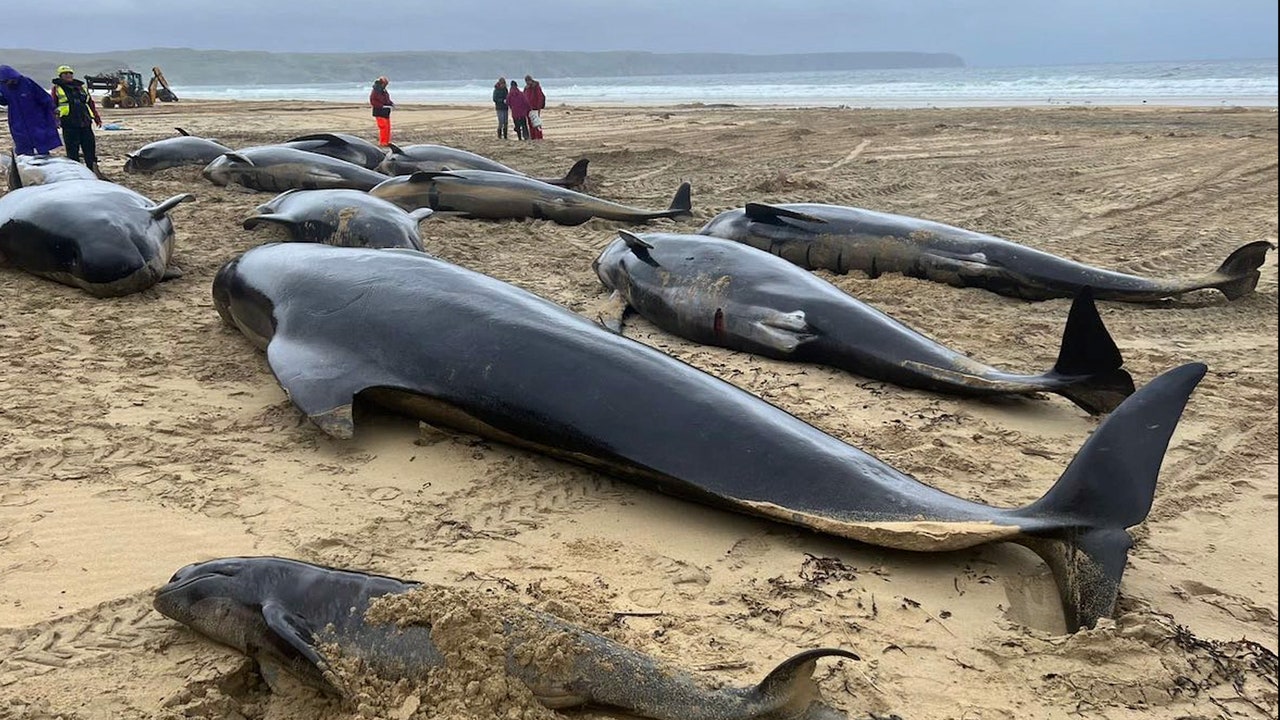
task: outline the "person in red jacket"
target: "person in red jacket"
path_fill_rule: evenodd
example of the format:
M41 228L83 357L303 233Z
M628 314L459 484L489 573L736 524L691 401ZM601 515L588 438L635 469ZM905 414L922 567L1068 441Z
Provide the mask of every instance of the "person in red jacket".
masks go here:
M507 103L517 135L520 140L529 140L528 118L530 107L524 92L520 90L517 81L512 80L507 98Z
M369 100L372 108L372 114L376 121L379 133L379 144L384 147L388 146L391 141L391 111L394 105L386 88L389 83L387 76L381 76L374 81Z
M525 75L525 96L528 101L530 109L528 120L529 139L538 140L543 138L541 114L546 104L546 99L539 82L530 75Z

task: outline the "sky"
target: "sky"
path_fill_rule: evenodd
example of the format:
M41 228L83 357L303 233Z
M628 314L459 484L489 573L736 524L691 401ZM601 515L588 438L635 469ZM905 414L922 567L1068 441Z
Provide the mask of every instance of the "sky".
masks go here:
M1278 0L529 0L514 2L478 2L474 0L145 0L4 0L1 14L6 32L0 46L58 51L90 52L161 47L288 52L327 52L519 50L780 53L883 51L951 52L960 55L969 66L1053 65L1102 62L1276 58Z

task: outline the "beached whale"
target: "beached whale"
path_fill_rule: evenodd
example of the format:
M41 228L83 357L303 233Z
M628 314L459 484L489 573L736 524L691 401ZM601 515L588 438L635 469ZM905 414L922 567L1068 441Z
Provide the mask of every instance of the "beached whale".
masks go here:
M323 567L273 556L216 559L183 567L154 595L153 606L162 614L254 658L270 683L282 669L309 686L337 695L345 694L327 676L337 658L362 661L362 669L388 680L425 681L429 672L448 665L446 649L437 647L429 624L378 622L367 619L367 611L375 599L417 591L435 599L456 595L475 611L485 600L462 595L459 591L381 576ZM822 702L812 676L818 658L858 656L841 649L812 649L785 660L755 687L707 689L690 674L584 628L513 603L491 602L507 659L505 673L523 682L542 705L555 709L593 707L625 711L628 717L670 720L839 720L847 716ZM553 662L539 656L535 649L554 641L557 653Z
M141 291L174 274L169 267L174 237L173 225L167 213L178 204L193 197L190 193L175 196L158 204L132 190L111 182L79 179L21 188L0 196L0 261L47 279L80 288L97 297L119 296Z
M938 343L851 296L817 276L778 257L743 244L708 236L661 233L633 234L622 229L620 237L603 250L593 264L601 283L615 292L620 313L630 307L663 329L695 342L726 347L780 359L823 364L907 387L963 395L1023 394L1046 391L1062 395L1092 414L1110 411L1134 391L1134 383L1087 290L1078 295L1069 315L1058 359L1051 371L1034 376L1000 371ZM620 332L621 314L605 325Z
M386 152L376 145L362 138L345 133L317 133L296 137L279 144L281 146L290 147L324 155L356 164L367 169L376 169L386 156Z
M1169 371L1132 395L1101 423L1054 485L1039 500L1020 508L999 508L963 499L930 487L739 388L647 346L609 332L588 319L512 285L424 254L402 250L371 250L291 243L255 247L225 264L214 277L213 301L222 318L266 351L267 363L293 403L325 432L341 439L354 433L352 409L356 396L433 424L455 428L592 467L649 488L863 542L916 551L954 550L997 541L1017 542L1036 550L1054 570L1069 627L1088 626L1112 611L1130 545L1126 528L1144 520L1150 508L1163 455L1183 408L1206 368L1197 363Z
M226 152L231 152L232 148L223 145L215 140L191 135L182 128L175 128L180 134L176 137L167 138L147 144L135 151L128 154L124 169L127 173L151 173L174 167L187 166L205 166Z
M61 182L100 179L99 175L82 163L62 156L44 155L14 155L11 150L7 179L10 190L26 187L31 187Z
M593 218L638 223L661 218L675 218L691 215L691 188L687 181L679 187L668 209L656 211L634 208L519 175L481 170L458 170L443 172L418 172L389 179L370 190L370 194L383 198L407 210L428 207L439 212L452 212L469 218L492 219L545 219L564 225L579 225Z
M296 148L272 145L252 147L225 153L208 164L203 171L203 176L217 186L237 185L253 190L279 193L291 189L351 189L367 191L388 179L386 175L343 160Z
M824 269L842 274L857 269L874 278L884 273L899 273L960 287L977 287L1003 295L1032 300L1075 296L1084 287L1091 287L1097 299L1131 302L1149 302L1207 288L1219 289L1230 301L1253 291L1260 277L1258 269L1273 245L1265 240L1247 243L1230 254L1217 270L1203 277L1187 279L1148 278L1097 268L986 234L921 219L851 207L820 204L747 204L744 208L721 212L698 232L728 239L766 250L807 269Z
M377 169L391 176L408 175L420 171L444 171L469 169L493 171L529 177L528 175L498 162L475 153L447 146L428 144L413 145L402 148L391 142L387 155ZM539 178L542 182L569 188L578 188L585 182L589 160L584 158L577 161L562 178Z
M426 208L408 212L386 201L357 190L329 189L325 190L290 190L257 207L254 214L243 220L243 229L252 230L267 223L284 228L289 240L297 242L314 242L347 247L423 249L417 225L434 213Z

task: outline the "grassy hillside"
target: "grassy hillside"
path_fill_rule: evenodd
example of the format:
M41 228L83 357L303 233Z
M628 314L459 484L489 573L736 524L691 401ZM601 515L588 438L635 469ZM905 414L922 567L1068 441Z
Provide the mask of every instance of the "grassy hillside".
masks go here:
M152 66L160 66L172 85L242 85L341 82L363 82L384 74L401 81L485 79L518 72L546 78L807 71L926 67L961 67L964 63L958 55L943 53L883 52L770 55L720 54L659 54L640 52L551 52L529 51L368 53L364 54L320 54L154 48L102 53L66 53L24 49L0 49L0 63L8 64L42 82L51 78L58 64L71 64L81 76L128 67L149 76Z

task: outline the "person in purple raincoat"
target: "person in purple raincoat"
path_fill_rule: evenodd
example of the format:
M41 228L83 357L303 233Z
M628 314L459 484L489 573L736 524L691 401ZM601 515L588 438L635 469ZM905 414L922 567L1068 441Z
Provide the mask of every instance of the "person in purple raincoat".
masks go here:
M13 139L15 154L44 155L63 144L58 131L58 116L52 96L39 84L7 65L0 65L0 104L7 107L9 131Z

